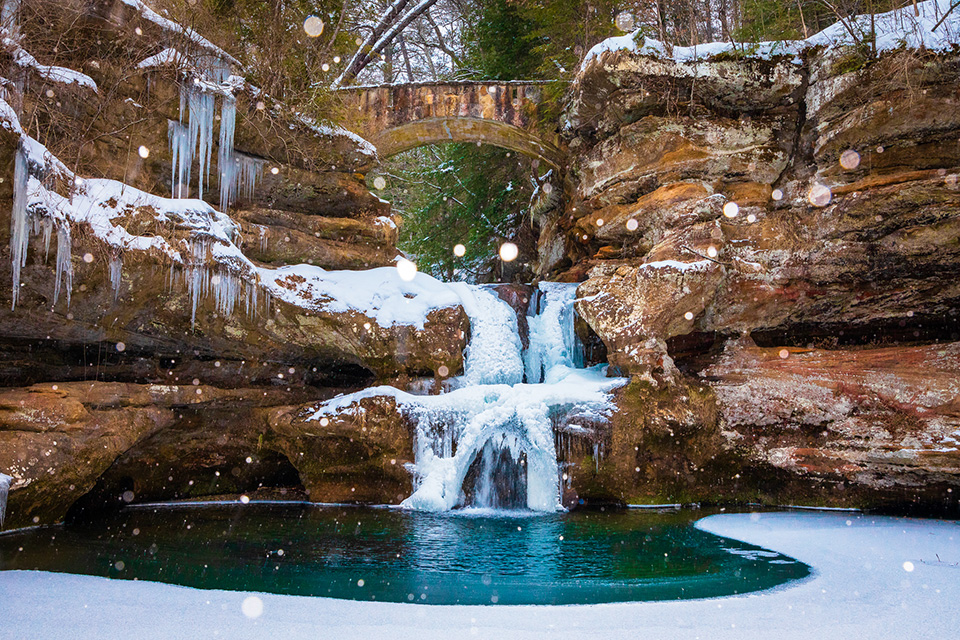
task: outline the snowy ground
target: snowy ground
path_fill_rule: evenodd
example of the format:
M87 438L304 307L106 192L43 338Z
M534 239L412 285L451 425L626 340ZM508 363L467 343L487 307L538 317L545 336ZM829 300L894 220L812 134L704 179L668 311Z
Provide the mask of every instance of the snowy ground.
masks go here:
M391 640L472 637L497 639L546 637L557 638L760 638L793 639L859 637L872 639L956 638L960 624L960 523L864 516L842 513L779 513L714 515L697 523L705 531L736 538L788 554L814 566L815 576L793 585L749 596L690 601L554 607L476 607L385 604L262 594L262 614L251 620L241 608L251 594L198 590L161 584L35 572L0 572L0 636L3 640L124 637L141 639L252 638L387 638Z

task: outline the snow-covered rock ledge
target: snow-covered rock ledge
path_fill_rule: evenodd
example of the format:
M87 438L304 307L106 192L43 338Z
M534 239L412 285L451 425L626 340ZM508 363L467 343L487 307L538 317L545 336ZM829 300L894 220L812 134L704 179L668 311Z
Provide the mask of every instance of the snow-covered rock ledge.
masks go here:
M676 93L678 102L697 104L726 117L746 112L759 116L807 101L807 117L813 116L834 95L862 81L856 73L838 73L844 66L854 66L863 49L860 44L872 45L869 16L861 15L849 20L849 28L839 22L807 39L756 43L716 42L687 47L672 47L636 32L605 40L589 50L572 86L572 101L565 114L564 129L570 135L608 137L624 122L633 122L644 115L663 112L667 97ZM929 0L917 4L918 17L911 3L901 9L874 16L877 54L881 57L905 51L955 53L960 45L960 13L955 9L938 25L953 3L949 0ZM836 86L813 87L806 96L807 84L831 77Z
M151 349L163 342L169 326L187 326L185 341L206 352L257 359L272 354L294 362L313 361L313 367L349 362L382 377L411 373L429 375L442 365L454 371L460 369L468 326L456 293L431 277L418 273L410 283L401 279L393 266L362 272L325 270L308 264L270 269L253 263L239 247L239 228L229 217L201 200L164 198L113 180L87 178L74 174L46 148L24 133L13 109L0 100L0 115L14 165L10 260L5 269L12 287L4 320L4 336L60 338L75 335L71 320L85 327L90 339L115 341L133 349ZM129 316L123 309L153 308L160 322L144 323L139 312ZM132 325L103 324L105 317L127 316ZM54 235L57 241L55 265L45 266Z

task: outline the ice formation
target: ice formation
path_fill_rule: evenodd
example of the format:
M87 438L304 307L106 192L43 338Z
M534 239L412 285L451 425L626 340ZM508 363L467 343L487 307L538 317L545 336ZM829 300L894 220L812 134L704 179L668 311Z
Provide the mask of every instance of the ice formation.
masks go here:
M12 294L12 308L15 309L19 296L21 269L26 265L27 251L29 243L29 232L27 207L28 161L24 150L21 144L15 155L13 198L11 214L11 237L10 241L11 251L13 287Z
M220 209L226 209L240 198L249 199L253 198L257 181L261 178L266 161L236 152L234 148L234 142L236 122L236 100L231 97L224 97L221 112L219 145L218 152L218 166L220 173Z
M552 382L545 376L561 376L571 369L582 368L584 360L583 348L577 339L574 327L574 318L573 303L576 297L576 287L561 283L551 283L545 282L540 284L528 309L529 346L524 355L525 372L527 383Z
M237 174L234 155L234 141L236 121L236 101L232 96L223 98L221 112L218 153L218 166L220 173L220 205L222 210L228 208L231 197L236 198L236 180Z
M233 91L236 84L242 84L242 78L231 76L229 66L220 57L203 60L196 78L181 86L179 121L168 121L168 139L173 156L171 180L173 198L187 197L190 187L192 165L196 161L198 165L197 186L197 197L203 199L204 184L209 185L217 99L221 100L217 163L219 178L219 207L225 210L241 197L248 199L253 197L256 184L261 177L266 161L236 152L234 145L236 127L237 107ZM141 62L140 67L154 66L173 60L179 63L186 59L172 49ZM183 120L188 113L188 124L184 125Z
M209 174L212 151L215 114L215 96L203 90L188 90L190 152L193 153L198 145L198 198L203 199L203 192L204 178L209 179Z
M188 196L194 143L190 136L190 129L180 122L169 120L168 125L168 138L172 153L171 174L172 198L182 198Z
M59 298L61 290L65 289L68 308L70 303L73 277L73 273L71 257L72 242L69 224L63 224L58 227L57 239L56 274L53 304L55 306Z
M4 522L7 502L10 486L13 479L11 476L0 473L0 529L2 529Z
M516 313L511 307L498 298L495 292L461 283L455 283L450 285L459 295L464 310L470 318L472 338L465 352L465 373L461 380L466 385L504 384L513 385L522 382L524 373L520 339L517 328Z
M465 375L449 381L450 391L436 396L417 396L389 387L378 387L333 399L319 406L311 419L318 420L338 413L364 397L394 396L399 408L416 423L415 464L411 466L415 490L401 505L411 509L441 511L463 506L486 508L525 508L538 511L560 510L560 469L557 462L556 433L571 420L586 423L606 422L613 408L609 392L625 381L606 377L603 367L578 368L576 339L573 333L575 285L542 283L530 310L530 347L525 356L521 352L515 312L490 289L463 284L449 285L459 296L471 323L471 342L465 354ZM537 374L534 384L524 383L524 359ZM464 485L472 475L472 496Z

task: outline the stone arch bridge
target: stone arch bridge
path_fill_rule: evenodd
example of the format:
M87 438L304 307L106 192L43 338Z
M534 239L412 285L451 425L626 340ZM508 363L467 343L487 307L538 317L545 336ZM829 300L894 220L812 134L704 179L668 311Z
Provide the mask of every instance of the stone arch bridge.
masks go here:
M354 122L356 131L375 145L382 158L421 146L449 142L480 142L504 148L536 158L557 169L563 165L563 154L555 134L549 139L537 128L537 114L543 95L544 83L521 81L414 83L399 85L345 87L337 91L347 109L347 122Z

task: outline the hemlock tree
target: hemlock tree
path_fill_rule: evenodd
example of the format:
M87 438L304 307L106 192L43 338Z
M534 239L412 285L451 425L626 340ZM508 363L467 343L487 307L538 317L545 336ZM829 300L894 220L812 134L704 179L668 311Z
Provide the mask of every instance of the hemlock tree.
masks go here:
M416 261L420 270L442 279L487 282L499 279L497 252L502 241L510 240L518 243L517 232L523 225L533 190L531 161L512 152L497 148L466 143L457 143L411 150L392 159L385 168L389 186L386 194L402 219L400 230L400 247ZM465 246L465 256L455 257L454 248L458 243ZM522 250L520 263L525 257Z

